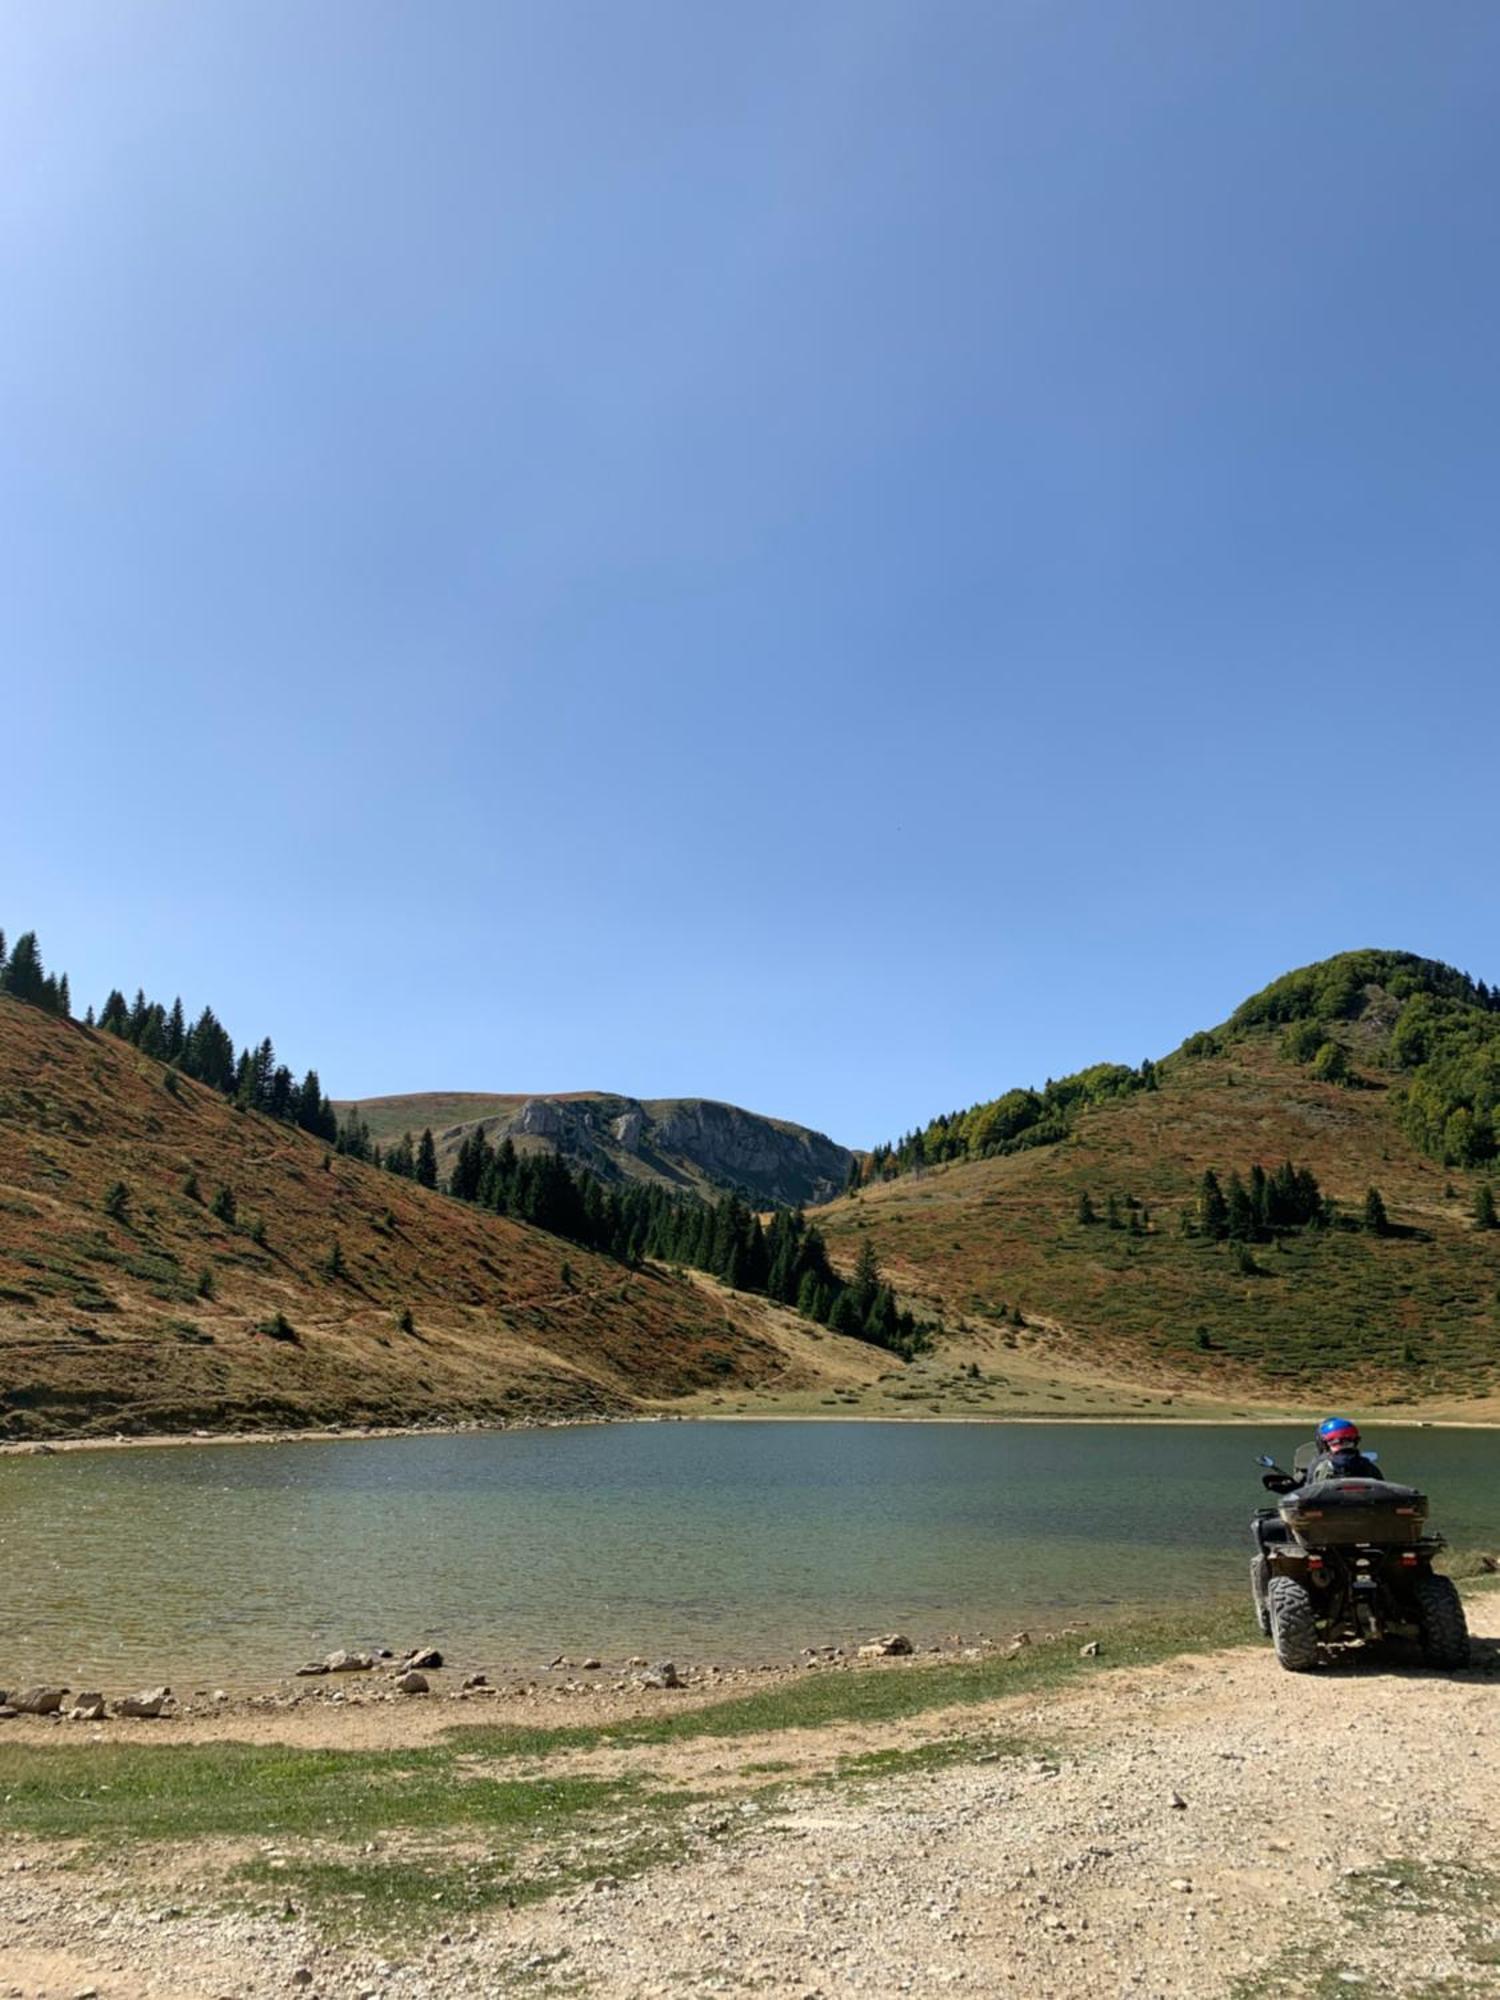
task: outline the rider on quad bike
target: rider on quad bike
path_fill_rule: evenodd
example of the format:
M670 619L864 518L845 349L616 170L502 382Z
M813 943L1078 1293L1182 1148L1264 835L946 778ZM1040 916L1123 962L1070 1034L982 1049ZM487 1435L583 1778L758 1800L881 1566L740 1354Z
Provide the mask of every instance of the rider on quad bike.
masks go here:
M1360 1449L1361 1433L1352 1420L1341 1416L1329 1416L1317 1426L1317 1454L1308 1466L1292 1474L1268 1473L1261 1482L1272 1492L1290 1492L1323 1478L1355 1478L1378 1480L1384 1477L1373 1459L1365 1456Z
M1426 1527L1427 1499L1416 1489L1387 1480L1373 1459L1361 1452L1358 1428L1347 1418L1329 1417L1319 1425L1316 1440L1298 1448L1291 1473L1262 1456L1263 1485L1280 1499L1277 1507L1262 1509L1251 1523L1257 1552L1251 1563L1252 1596L1258 1628L1273 1641L1280 1664L1293 1672L1313 1669L1336 1648L1375 1646L1392 1639L1415 1640L1427 1665L1450 1670L1468 1665L1470 1650L1463 1603L1452 1580L1432 1567L1445 1541Z

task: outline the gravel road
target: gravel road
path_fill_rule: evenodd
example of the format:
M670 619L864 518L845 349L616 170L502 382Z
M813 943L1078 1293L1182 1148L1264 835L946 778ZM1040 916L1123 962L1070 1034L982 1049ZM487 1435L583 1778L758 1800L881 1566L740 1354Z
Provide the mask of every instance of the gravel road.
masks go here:
M212 2000L289 1993L402 2000L474 2000L508 1990L626 1997L751 1992L776 1996L972 1993L1166 2000L1285 1994L1457 2000L1500 1992L1500 1594L1472 1600L1477 1665L1451 1678L1373 1661L1300 1678L1282 1674L1267 1649L1198 1656L879 1730L840 1728L633 1753L661 1784L690 1784L703 1800L684 1860L497 1917L391 1959L319 1943L298 1917L278 1922L181 1893L182 1871L138 1849L114 1880L31 1842L0 1846L0 1995L35 2000ZM849 1750L909 1750L956 1730L976 1740L964 1761L887 1777L819 1785L815 1773ZM792 1763L769 1803L746 1798L747 1763Z

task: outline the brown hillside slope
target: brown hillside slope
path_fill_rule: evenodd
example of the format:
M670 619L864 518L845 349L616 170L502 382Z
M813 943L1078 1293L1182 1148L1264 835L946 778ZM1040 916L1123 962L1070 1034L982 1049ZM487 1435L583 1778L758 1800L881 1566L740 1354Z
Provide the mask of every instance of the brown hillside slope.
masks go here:
M230 1105L117 1040L0 996L0 1437L100 1432L616 1412L711 1385L810 1381L805 1345L785 1335L786 1317L758 1302L651 1271L636 1271L328 1152L315 1138ZM211 1207L223 1186L234 1192L236 1220L220 1221ZM114 1183L126 1190L119 1214L108 1212Z
M1279 1055L1274 1032L1254 1031L1214 1056L1172 1058L1158 1087L1081 1114L1070 1137L1053 1146L931 1169L870 1187L817 1213L836 1258L847 1267L867 1233L890 1275L914 1299L997 1326L1020 1353L1049 1353L1116 1378L1201 1394L1294 1396L1336 1391L1350 1400L1466 1411L1500 1384L1500 1233L1475 1230L1471 1211L1478 1175L1434 1164L1403 1137L1390 1113L1391 1076L1355 1045L1362 1088L1326 1084ZM1357 1217L1370 1183L1379 1186L1396 1230L1386 1238L1342 1229L1306 1232L1253 1247L1254 1274L1237 1269L1236 1246L1183 1235L1180 1212L1194 1203L1204 1170L1245 1175L1255 1161L1270 1170L1287 1157L1316 1173L1325 1193ZM1087 1191L1101 1220L1092 1227L1078 1222L1079 1196ZM1110 1229L1103 1220L1113 1194L1126 1227ZM1139 1232L1129 1227L1131 1201L1143 1205Z

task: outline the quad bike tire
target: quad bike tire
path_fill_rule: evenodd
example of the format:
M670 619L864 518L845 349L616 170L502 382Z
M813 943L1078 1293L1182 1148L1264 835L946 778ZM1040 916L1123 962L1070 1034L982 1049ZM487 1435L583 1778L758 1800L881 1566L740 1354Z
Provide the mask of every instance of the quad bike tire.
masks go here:
M1427 1573L1417 1579L1414 1592L1417 1608L1420 1647L1425 1663L1436 1668L1450 1670L1467 1667L1471 1661L1470 1641L1463 1604L1456 1587L1449 1577Z
M1306 1672L1312 1670L1318 1662L1318 1638L1315 1610L1311 1595L1305 1585L1293 1578L1275 1575L1270 1581L1267 1594L1271 1632L1279 1664L1289 1672Z
M1270 1637L1272 1630L1270 1609L1265 1594L1264 1557L1258 1556L1251 1559L1250 1574L1253 1610L1258 1628L1263 1637Z

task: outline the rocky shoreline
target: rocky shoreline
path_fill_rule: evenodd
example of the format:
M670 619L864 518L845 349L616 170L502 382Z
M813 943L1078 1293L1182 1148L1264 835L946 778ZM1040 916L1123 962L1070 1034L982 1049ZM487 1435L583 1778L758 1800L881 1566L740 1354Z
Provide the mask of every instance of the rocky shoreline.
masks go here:
M244 1721L282 1716L305 1719L357 1712L438 1707L452 1723L461 1707L471 1721L488 1705L502 1705L506 1712L588 1708L592 1720L596 1711L631 1710L663 1693L684 1697L687 1706L803 1679L809 1674L917 1670L940 1663L1018 1658L1030 1645L1077 1638L1084 1657L1099 1654L1108 1629L1071 1624L1054 1631L1018 1631L1003 1639L955 1634L919 1646L901 1631L875 1635L856 1645L808 1645L793 1659L751 1664L693 1663L637 1655L613 1662L595 1655L554 1657L542 1667L460 1668L433 1647L334 1650L267 1685L251 1689L199 1688L178 1695L167 1681L143 1689L77 1691L59 1680L12 1687L0 1681L0 1723L28 1723L52 1730L79 1723L180 1724L188 1733L208 1722L218 1731Z

